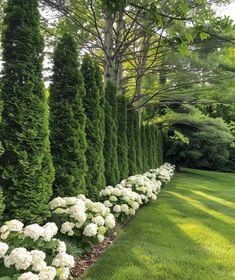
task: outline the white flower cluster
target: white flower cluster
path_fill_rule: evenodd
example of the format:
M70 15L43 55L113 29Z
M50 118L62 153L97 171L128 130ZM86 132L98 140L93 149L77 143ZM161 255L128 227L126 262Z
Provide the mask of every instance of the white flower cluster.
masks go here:
M66 254L66 244L53 237L57 234L58 229L55 223L48 223L43 226L36 224L29 225L25 227L20 221L16 220L6 222L0 229L1 238L4 242L0 242L0 259L3 259L3 263L6 268L14 267L17 271L28 270L18 277L18 279L23 280L30 280L34 279L41 280L52 280L56 279L67 280L70 274L70 268L74 267L75 263L73 256ZM38 246L36 241L40 239L41 248L45 247L49 255L47 260L47 254L43 251L38 249L30 250L30 248ZM15 247L15 239L17 239L16 244L20 242L21 246ZM32 247L32 242L28 242L28 238L32 239L34 243ZM54 253L56 247L57 245L57 253ZM50 259L54 256L53 260Z
M89 237L91 241L95 241L102 242L104 239L104 235L107 230L114 228L116 224L113 214L110 214L110 209L102 203L98 202L93 202L89 199L87 199L84 195L80 195L76 197L66 197L64 198L58 197L52 200L49 205L54 215L57 215L66 217L66 222L63 222L60 229L61 233L70 236L77 235Z
M148 175L149 176L155 176L155 178L159 180L164 184L166 184L170 182L172 176L174 175L175 167L176 166L172 165L171 164L166 162L158 168L157 169L153 169L149 170ZM151 174L153 175L150 175Z
M35 224L29 225L24 228L24 224L21 222L17 220L10 220L12 221L7 221L0 229L0 237L2 240L6 240L9 236L11 232L15 232L23 234L24 237L29 237L33 239L35 241L39 239L40 237L44 240L46 241L50 241L57 233L58 229L55 223L48 223L43 226L43 227L37 224Z
M103 201L105 206L109 207L116 217L121 217L125 216L134 215L136 211L141 205L157 199L157 194L160 192L162 184L169 182L174 173L174 166L168 163L164 163L160 168L151 170L142 175L139 174L128 178L121 181L122 182L114 187L109 186L100 192L100 196Z

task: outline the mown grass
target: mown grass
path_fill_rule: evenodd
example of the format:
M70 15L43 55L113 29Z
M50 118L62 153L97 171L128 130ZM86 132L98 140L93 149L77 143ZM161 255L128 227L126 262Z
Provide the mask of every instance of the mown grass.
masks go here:
M160 195L157 201L148 205L140 210L134 220L121 232L119 237L87 272L82 279L87 280L208 280L230 280L235 279L235 174L230 174L215 172L210 172L185 169L184 171L176 175L172 181Z

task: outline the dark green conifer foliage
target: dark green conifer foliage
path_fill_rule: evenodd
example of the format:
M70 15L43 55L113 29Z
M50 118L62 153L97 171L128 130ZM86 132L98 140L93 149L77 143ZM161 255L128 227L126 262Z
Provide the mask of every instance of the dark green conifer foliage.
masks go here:
M14 218L31 223L35 222L40 223L49 216L48 202L52 194L52 184L54 177L54 171L50 154L49 141L48 119L46 99L42 77L42 62L43 58L42 54L44 45L42 37L40 33L40 19L37 0L7 1L6 14L4 21L5 28L3 33L2 40L4 67L1 89L1 95L4 103L3 107L1 127L1 138L4 151L0 158L0 185L2 186L6 204L5 218L9 219Z
M135 136L136 138L135 131L135 119L136 115L132 105L129 104L128 108L127 117L128 122L127 129L128 147L128 151L129 169L129 175L133 175L137 174L137 166L136 149L136 145Z
M97 67L96 68L92 60L89 56L85 56L82 64L81 69L83 76L85 85L86 93L83 99L83 102L87 119L86 128L86 135L88 146L86 153L87 162L88 168L88 172L86 178L87 194L91 197L96 197L101 189L104 188L105 179L104 178L104 158L103 153L104 141L104 137L103 110L103 106L101 98L102 92L102 82L100 74Z
M144 125L142 125L141 130L141 139L142 149L143 165L143 172L145 172L149 169L148 160L148 148L147 143L146 126Z
M73 37L69 34L64 34L57 45L54 54L54 71L50 93L50 114L51 146L55 171L55 181L53 186L55 196L73 196L79 193L84 193L86 188L85 177L87 169L85 153L87 147L85 135L85 116L82 101L85 91L83 79L78 67L77 54L77 47Z
M141 134L139 118L139 113L136 111L134 111L135 116L134 119L134 125L135 135L136 157L136 163L137 173L142 173L143 171L143 164L142 151L141 138Z
M154 168L153 151L153 144L152 131L152 127L151 125L147 125L146 127L147 131L147 142L148 152L147 150L148 154L148 161L149 169Z
M127 178L129 174L128 159L128 149L127 128L127 101L125 96L123 95L118 95L117 101L118 107L118 145L117 149L118 159L120 174L120 178L122 179Z
M99 98L100 96L99 103L99 109L100 107L99 114L100 131L101 145L102 155L100 158L100 163L101 167L100 171L102 175L100 178L101 178L101 185L104 187L106 185L105 172L105 167L104 165L105 163L103 149L104 151L105 128L105 96L103 80L103 74L99 66L96 62L94 62L95 72L96 83L98 87L99 91Z
M115 108L117 105L116 93L116 89L112 82L108 81L105 88L105 95L106 99L105 108L105 134L104 149L105 167L105 171L106 183L112 185L118 183L120 179L119 166L118 167L117 147L117 109Z

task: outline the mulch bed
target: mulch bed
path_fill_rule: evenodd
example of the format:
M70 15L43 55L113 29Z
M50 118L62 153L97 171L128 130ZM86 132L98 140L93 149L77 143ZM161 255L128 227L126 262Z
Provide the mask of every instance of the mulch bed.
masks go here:
M83 255L79 261L77 263L75 267L72 271L72 276L76 278L76 279L80 279L80 278L84 273L92 264L96 262L96 261L102 253L106 250L109 245L113 243L113 242L117 237L117 233L112 233L102 242L94 246L91 251L87 254Z

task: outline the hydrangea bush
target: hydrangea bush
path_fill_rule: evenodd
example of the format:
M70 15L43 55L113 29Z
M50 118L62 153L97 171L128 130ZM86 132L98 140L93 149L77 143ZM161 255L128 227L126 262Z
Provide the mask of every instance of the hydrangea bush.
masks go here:
M81 194L76 197L58 197L52 200L49 204L52 214L51 221L42 226L35 224L24 226L24 224L18 220L7 221L0 229L0 280L67 280L70 274L70 269L76 264L73 256L67 253L66 243L58 239L58 236L65 240L75 240L79 247L84 249L88 249L94 244L103 241L106 233L115 228L117 220L121 222L131 216L135 215L140 206L157 199L157 196L160 191L170 180L174 173L175 166L165 162L160 168L150 170L143 175L139 174L123 180L114 187L109 185L99 193L100 201L95 203Z
M43 226L36 224L29 225L24 227L24 224L17 220L12 220L5 223L0 229L0 279L4 276L9 276L9 279L30 280L52 280L56 279L67 280L70 274L70 269L75 265L74 257L66 253L66 244L55 238L58 231L58 229L55 223L48 223Z
M85 195L80 195L76 197L66 197L64 198L58 197L54 199L50 202L50 207L53 214L52 217L57 223L61 234L76 238L80 242L81 248L85 249L85 248L89 249L90 245L100 242L104 241L104 236L107 231L114 228L116 224L114 215L110 213L110 209L100 202L93 202L85 197Z

